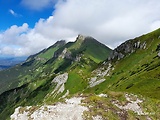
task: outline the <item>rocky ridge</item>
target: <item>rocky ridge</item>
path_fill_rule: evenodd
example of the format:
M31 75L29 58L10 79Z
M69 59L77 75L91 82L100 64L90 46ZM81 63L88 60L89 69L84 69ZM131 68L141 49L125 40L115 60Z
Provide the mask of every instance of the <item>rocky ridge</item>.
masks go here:
M133 42L134 41L130 40L128 41L127 41L123 43L111 52L110 57L109 55L108 60L112 60L115 59L119 60L125 57L125 56L134 52L138 49L146 49L147 43L146 42L142 42L138 40Z

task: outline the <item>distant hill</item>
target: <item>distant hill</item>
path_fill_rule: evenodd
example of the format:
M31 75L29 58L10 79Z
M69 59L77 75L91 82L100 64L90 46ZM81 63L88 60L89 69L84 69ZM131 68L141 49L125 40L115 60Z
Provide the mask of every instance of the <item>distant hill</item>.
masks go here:
M0 70L8 69L9 68L14 66L15 65L25 61L27 57L11 57L5 56L7 57L2 56L4 57L0 57Z

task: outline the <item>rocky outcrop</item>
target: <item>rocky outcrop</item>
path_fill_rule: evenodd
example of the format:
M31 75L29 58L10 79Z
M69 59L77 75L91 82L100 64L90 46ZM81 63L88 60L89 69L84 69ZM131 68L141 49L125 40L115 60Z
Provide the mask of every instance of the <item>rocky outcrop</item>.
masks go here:
M88 110L88 108L83 106L81 106L81 100L84 98L78 97L73 97L73 98L65 100L65 103L59 103L55 105L46 105L42 106L39 108L32 106L24 107L20 107L16 108L14 113L10 116L11 120L83 120L83 112Z
M124 105L120 105L120 102L117 100L112 102L112 104L113 104L122 110L130 110L138 114L139 115L143 115L147 114L143 112L139 104L140 103L144 102L136 97L138 96L136 96L132 94L131 95L127 94L126 93L125 97L128 102L128 103ZM137 98L134 100L132 100L132 97Z
M156 51L160 51L160 44L158 46L157 44L157 48Z
M160 59L160 43L157 47L156 51L159 53L157 54Z
M77 40L83 40L81 41L85 40L86 36L85 36L81 34L80 33L76 39Z
M66 48L65 48L59 56L59 57L64 59L64 58L68 59L72 59L72 56L70 51Z
M97 85L98 85L106 80L107 79L103 79L97 80L97 77L94 77L93 79L92 77L89 83L90 85L88 86L93 87Z
M63 85L67 82L68 78L68 73L64 73L64 74L59 75L55 77L52 81L52 83L55 83L56 85L55 89L53 90L51 94L55 97L60 93L62 93L65 89L65 85Z
M98 85L106 80L104 77L107 76L111 75L108 73L112 70L112 66L111 63L108 63L108 67L107 68L101 67L103 68L99 68L93 71L94 77L91 77L89 83L89 87L93 87L97 85Z
M53 56L55 58L69 59L73 60L71 59L73 59L72 54L67 48L64 48L64 50L62 52L58 51L55 52Z
M118 59L119 60L125 57L126 55L134 52L138 49L146 49L147 45L146 42L142 42L138 41L133 42L133 40L128 40L130 41L127 41L122 44L112 51L109 57L108 56L108 60Z

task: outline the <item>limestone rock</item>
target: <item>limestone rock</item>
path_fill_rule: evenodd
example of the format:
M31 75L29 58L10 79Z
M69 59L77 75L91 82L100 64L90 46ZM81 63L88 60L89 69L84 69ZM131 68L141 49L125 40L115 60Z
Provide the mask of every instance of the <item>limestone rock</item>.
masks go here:
M108 56L108 60L112 60L115 59L119 60L123 58L127 55L134 52L138 49L146 49L147 45L147 43L145 42L141 43L139 40L134 42L132 41L134 40L130 40L128 41L127 41L122 44L112 51L109 57Z
M56 83L57 84L55 88L52 92L51 94L53 94L55 98L59 93L62 93L65 89L65 85L63 85L67 82L68 78L68 73L64 73L64 74L59 75L52 80L52 83Z
M158 53L158 57L160 57L160 50Z
M67 99L66 98L65 103L59 103L55 105L44 105L39 108L36 109L31 111L30 108L32 108L35 106L25 107L20 107L16 108L14 113L10 116L11 120L83 120L83 112L88 110L88 108L84 106L81 105L81 100L84 98L78 97L72 97L74 98ZM21 111L19 110L22 109Z

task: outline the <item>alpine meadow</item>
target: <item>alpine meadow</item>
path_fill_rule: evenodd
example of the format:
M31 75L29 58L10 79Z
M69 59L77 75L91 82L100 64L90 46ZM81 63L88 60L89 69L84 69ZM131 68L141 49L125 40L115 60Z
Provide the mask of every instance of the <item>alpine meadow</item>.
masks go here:
M160 14L160 0L0 0L0 66L0 120L160 120Z
M11 68L1 71L0 72L1 83L0 94L1 92L0 99L0 118L4 119L19 120L24 119L28 120L31 119L35 120L40 119L88 119L86 120L95 119L118 119L122 120L127 119L159 119L160 115L160 63L160 28L150 33L126 41L113 50L99 42L95 39L89 36L78 35L77 39L73 42L66 43L64 40L58 41L53 45L46 49L45 49L34 55L29 56L26 61ZM67 109L72 109L72 105L77 106L77 110L72 113L71 111L67 111ZM77 98L80 102L77 103Z

